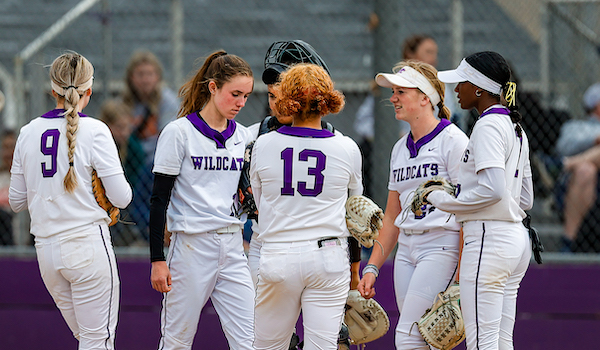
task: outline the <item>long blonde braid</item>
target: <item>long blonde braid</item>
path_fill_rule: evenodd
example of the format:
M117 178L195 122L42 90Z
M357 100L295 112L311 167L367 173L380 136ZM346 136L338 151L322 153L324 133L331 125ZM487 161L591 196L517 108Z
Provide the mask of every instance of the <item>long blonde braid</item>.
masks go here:
M74 160L77 138L77 133L79 125L79 113L80 111L79 102L83 94L91 87L93 79L93 67L89 61L84 57L74 52L68 52L55 59L51 67L50 72L51 84L53 89L57 94L59 99L64 98L66 126L66 135L68 143L68 153L69 169L63 181L64 187L67 192L73 193L78 184L74 164Z

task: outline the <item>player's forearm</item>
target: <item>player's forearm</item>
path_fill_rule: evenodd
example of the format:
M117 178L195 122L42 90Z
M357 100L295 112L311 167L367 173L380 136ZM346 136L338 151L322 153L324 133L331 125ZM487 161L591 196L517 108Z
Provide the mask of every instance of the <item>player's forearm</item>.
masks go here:
M427 200L437 208L450 213L471 213L483 209L500 201L505 191L505 187L504 170L500 168L490 168L481 170L478 174L478 185L472 189L462 193L456 198L449 194L443 191L433 191L428 195Z
M105 191L107 197L114 206L121 209L126 208L132 199L132 191L131 187L123 174L115 174L117 175L108 176L101 178Z
M386 215L383 221L383 226L379 233L378 241L382 245L375 243L372 250L369 260L368 264L373 264L380 268L384 263L395 246L397 242L399 233L399 229L394 225L394 221Z
M164 232L166 220L166 212L170 197L171 191L175 184L176 177L159 174L155 174L153 190L151 200L149 224L150 234L150 253L152 262L165 260L164 251Z

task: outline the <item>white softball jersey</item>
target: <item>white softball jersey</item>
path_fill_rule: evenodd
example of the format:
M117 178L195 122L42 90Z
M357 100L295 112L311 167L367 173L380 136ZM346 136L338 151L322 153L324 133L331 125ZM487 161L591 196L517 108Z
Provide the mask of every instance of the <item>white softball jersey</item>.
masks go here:
M277 130L259 137L254 145L250 172L252 186L260 215L259 220L259 239L264 242L289 242L320 239L324 237L347 237L348 233L345 220L345 204L350 189L350 194L362 194L363 188L361 170L361 153L356 143L348 137L335 134L325 129L320 130L298 127L283 126Z
M461 195L478 186L477 171L488 168L500 168L504 170L506 183L506 189L500 201L487 207L469 212L457 212L455 219L459 222L478 220L493 220L515 222L521 222L527 214L519 207L523 177L531 177L532 173L529 158L529 144L525 131L520 138L516 133L514 124L511 120L507 109L500 105L494 105L482 113L475 125L469 142L460 161L464 164L460 167L459 180L460 189L457 198L460 202Z
M66 135L66 120L62 115L64 109L55 109L33 120L21 129L16 145L11 170L12 175L23 175L27 189L27 203L31 218L31 232L35 237L44 238L60 233L79 229L94 222L104 221L110 223L106 212L98 205L92 192L91 177L92 169L96 170L99 177L124 174L115 143L108 127L102 122L80 113L74 159L74 167L78 184L73 193L67 193L63 184L64 178L69 169L68 152L68 143Z
M243 225L244 221L237 217L238 206L237 189L243 163L243 157L246 145L251 141L252 137L248 129L232 120L228 122L227 129L221 133L214 130L195 112L185 117L171 122L164 128L159 137L154 162L153 172L177 176L167 211L167 229L172 232L200 233L212 231L235 224Z
M421 216L414 215L409 207L414 195L414 191L420 184L434 176L441 176L456 184L458 180L460 160L468 141L467 136L457 127L446 119L442 119L433 131L416 142L412 139L412 134L406 134L395 144L392 150L390 164L390 175L388 189L400 193L401 214L395 219L395 226L405 230L419 231L443 229L447 230L458 231L460 227L449 213L440 210L431 205L427 205Z
M254 140L256 140L257 139L259 135L259 131L261 123L262 122L257 122L259 123L255 123L247 127L247 128L251 135L251 139Z

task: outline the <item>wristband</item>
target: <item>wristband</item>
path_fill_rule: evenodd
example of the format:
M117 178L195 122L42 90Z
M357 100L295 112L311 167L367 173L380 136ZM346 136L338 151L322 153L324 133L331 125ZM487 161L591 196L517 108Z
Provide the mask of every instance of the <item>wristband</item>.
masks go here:
M362 271L362 273L363 277L366 273L373 273L375 276L377 278L379 274L379 269L376 265L372 264L367 264Z

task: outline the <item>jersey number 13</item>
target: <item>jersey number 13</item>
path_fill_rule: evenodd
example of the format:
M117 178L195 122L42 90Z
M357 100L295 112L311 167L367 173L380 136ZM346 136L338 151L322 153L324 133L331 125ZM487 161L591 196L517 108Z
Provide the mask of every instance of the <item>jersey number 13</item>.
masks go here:
M303 181L297 181L297 191L301 196L314 197L318 196L323 191L324 178L323 171L326 166L326 156L320 150L304 149L298 153L298 161L306 162L311 158L315 158L316 162L315 167L308 167L308 175L314 176L314 188L307 188L307 183ZM286 148L281 153L281 158L283 161L283 186L281 189L281 195L294 196L295 191L293 184L294 148Z

